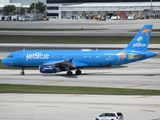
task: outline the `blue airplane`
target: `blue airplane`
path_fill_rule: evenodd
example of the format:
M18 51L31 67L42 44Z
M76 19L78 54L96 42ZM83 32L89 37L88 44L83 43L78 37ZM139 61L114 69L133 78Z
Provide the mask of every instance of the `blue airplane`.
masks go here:
M135 62L149 58L156 56L156 53L147 51L148 47L148 43L149 43L153 24L145 24L141 29L128 45L127 47L121 50L92 50L88 49L76 50L27 50L17 51L12 53L8 56L2 60L2 64L13 67L19 67L23 70L20 73L20 75L25 75L24 70L25 68L30 67L39 67L39 71L42 73L55 73L63 71L67 71L67 75L69 76L73 75L72 70L76 70L74 74L79 75L81 74L81 68L90 67L106 67L117 66L130 63Z

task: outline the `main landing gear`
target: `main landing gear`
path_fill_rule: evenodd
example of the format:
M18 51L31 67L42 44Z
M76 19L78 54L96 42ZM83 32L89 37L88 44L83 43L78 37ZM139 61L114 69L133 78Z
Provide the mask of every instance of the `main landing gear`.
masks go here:
M76 75L81 75L81 70L77 69L75 72ZM66 74L68 75L66 76L72 76L73 75L72 71L69 70Z
M78 68L75 72L76 75L81 75L81 70L79 69ZM66 74L68 75L66 76L72 76L73 75L72 71L69 70ZM20 75L25 75L24 69L26 68L22 67L21 69L23 70L20 72Z
M22 72L21 70L20 75L25 75L24 70L26 68L22 67Z
M72 74L72 71L68 71L67 74L67 76L72 76L73 72Z
M75 72L76 75L81 75L81 70L77 69Z

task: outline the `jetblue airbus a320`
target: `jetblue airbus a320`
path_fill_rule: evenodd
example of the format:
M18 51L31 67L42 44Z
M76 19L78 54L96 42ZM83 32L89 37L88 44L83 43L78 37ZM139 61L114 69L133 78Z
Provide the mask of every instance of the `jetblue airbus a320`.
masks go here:
M142 27L142 28L137 34L131 41L126 48L125 48L121 50L88 50L90 49L82 50L27 50L17 51L12 53L7 57L2 60L2 64L13 67L19 67L23 70L20 73L20 75L24 75L24 69L28 67L39 67L39 71L42 73L55 73L63 71L67 71L67 75L69 76L73 75L72 70L76 70L75 74L80 76L81 72L80 68L91 67L106 67L117 66L130 63L135 62L149 58L156 56L156 53L147 51L148 47L148 42L149 44L152 28L152 24L147 24Z

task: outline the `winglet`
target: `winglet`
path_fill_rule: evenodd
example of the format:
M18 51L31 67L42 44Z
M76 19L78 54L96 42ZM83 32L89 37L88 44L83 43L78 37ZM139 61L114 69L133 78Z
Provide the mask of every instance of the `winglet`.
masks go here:
M132 40L128 45L125 49L124 47L124 50L128 50L139 51L147 51L148 47L148 46L150 39L152 28L153 25L151 24L147 24L145 25L141 28L141 29Z

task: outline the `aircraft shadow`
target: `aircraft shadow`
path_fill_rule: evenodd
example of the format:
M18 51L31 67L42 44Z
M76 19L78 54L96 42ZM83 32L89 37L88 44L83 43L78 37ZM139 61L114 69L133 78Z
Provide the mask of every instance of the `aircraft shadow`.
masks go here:
M113 74L105 72L104 73L100 72L102 73L96 73L98 72L94 73L93 72L91 73L86 73L81 75L82 77L82 75L86 76L84 75L98 76L154 76L158 75L156 76L160 75L160 74L139 74L137 73L133 74L135 73L131 74L124 74L126 73L122 74L115 74L111 73Z
M36 76L41 77L39 76L46 77L56 77L60 76L58 77L73 78L78 78L80 76L159 76L160 74L160 73L154 74L144 74L146 73L140 74L139 73L125 74L126 73L122 74L124 73L118 74L115 73L115 74L108 72L92 72L90 73L82 73L81 75L77 75L73 74L72 76L68 76L65 74L26 74L23 76L18 74L7 74L5 75L14 76L18 76L25 77L26 76L27 77L31 76L35 77Z
M65 74L40 74L44 77L50 77L48 76L52 77L57 76L69 78L78 78L78 75L74 75L74 73L72 76L68 76Z

